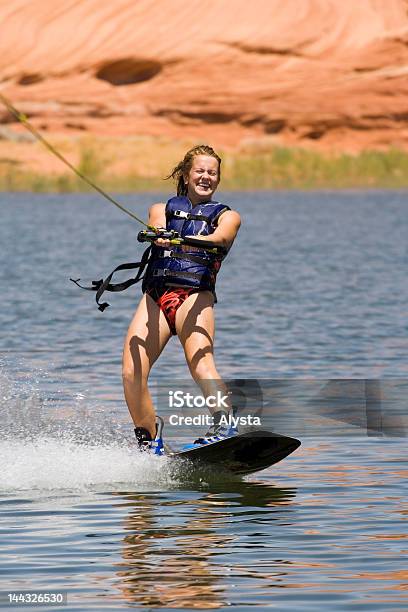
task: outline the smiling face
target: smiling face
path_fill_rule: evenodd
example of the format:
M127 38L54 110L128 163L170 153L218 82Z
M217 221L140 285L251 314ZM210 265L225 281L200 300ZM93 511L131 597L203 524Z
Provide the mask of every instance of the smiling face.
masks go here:
M187 195L193 205L195 205L201 202L209 201L216 190L219 182L219 164L217 159L211 156L205 155L196 155L193 159L192 166L187 176L184 176L184 180L187 185Z

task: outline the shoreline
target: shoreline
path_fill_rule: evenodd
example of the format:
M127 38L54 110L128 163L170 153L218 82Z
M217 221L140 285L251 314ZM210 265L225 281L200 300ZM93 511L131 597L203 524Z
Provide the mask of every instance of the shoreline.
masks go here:
M408 152L396 149L363 151L357 154L345 153L325 153L303 148L287 148L254 140L234 150L218 149L222 159L222 190L229 191L294 190L349 189L408 189ZM137 137L122 139L97 138L88 136L70 140L65 138L47 135L47 139L82 173L106 191L121 193L167 191L171 183L164 180L174 165L195 142ZM89 187L39 142L16 142L0 140L0 192L77 193L92 191Z

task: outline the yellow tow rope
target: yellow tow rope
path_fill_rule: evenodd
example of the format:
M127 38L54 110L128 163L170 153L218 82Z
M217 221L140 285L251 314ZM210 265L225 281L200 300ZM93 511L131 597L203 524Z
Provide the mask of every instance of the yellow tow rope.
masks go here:
M8 110L18 121L24 125L29 132L51 152L57 157L79 177L90 186L103 196L103 197L132 218L151 230L156 231L154 227L149 225L118 202L70 163L63 155L40 134L28 120L26 116L15 108L11 102L4 95L0 93L0 100Z

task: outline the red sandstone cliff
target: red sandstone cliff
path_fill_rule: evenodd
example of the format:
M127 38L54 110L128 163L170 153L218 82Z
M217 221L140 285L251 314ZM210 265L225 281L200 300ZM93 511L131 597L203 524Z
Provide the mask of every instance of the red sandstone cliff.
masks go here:
M267 138L269 142L312 146L321 149L357 151L365 147L378 148L398 147L408 149L408 6L405 0L203 0L114 0L0 0L0 89L28 114L35 125L53 132L89 132L108 135L158 135L200 139L234 147L245 139ZM18 130L4 108L0 107L0 121Z

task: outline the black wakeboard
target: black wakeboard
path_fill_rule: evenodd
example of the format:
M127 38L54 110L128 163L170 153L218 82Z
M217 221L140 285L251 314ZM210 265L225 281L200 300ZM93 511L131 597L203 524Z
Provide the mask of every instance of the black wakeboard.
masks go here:
M262 470L280 461L296 450L301 444L300 440L263 430L257 430L238 435L205 445L198 445L192 449L176 452L171 456L175 458L191 461L195 464L201 464L215 466L220 470L230 472L239 475L245 475Z

